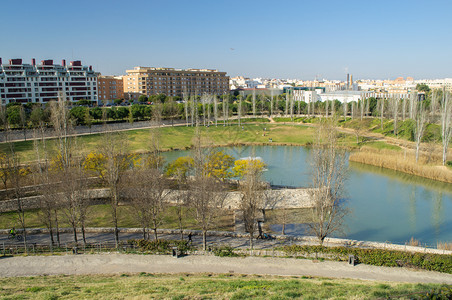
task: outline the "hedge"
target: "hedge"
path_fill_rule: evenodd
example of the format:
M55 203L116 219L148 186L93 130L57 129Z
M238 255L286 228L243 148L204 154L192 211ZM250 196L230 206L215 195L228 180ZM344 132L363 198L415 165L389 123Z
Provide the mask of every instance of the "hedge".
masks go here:
M348 255L354 255L357 259L359 263L378 266L397 267L409 267L452 274L452 255L407 252L392 250L337 247L309 246L292 245L288 246L284 246L280 249L288 255L303 256L321 255L335 260L344 261L348 260Z

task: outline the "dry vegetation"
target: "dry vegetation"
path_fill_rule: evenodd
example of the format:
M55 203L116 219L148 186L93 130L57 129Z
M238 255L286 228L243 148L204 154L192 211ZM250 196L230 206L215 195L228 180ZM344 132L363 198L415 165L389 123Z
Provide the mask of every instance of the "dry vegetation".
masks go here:
M373 165L379 167L390 169L435 180L452 183L452 171L446 167L440 166L440 164L435 164L435 160L433 156L422 156L417 164L414 154L411 150L404 151L395 151L384 149L380 149L380 150L367 147L362 147L360 151L352 153L349 158L350 161Z

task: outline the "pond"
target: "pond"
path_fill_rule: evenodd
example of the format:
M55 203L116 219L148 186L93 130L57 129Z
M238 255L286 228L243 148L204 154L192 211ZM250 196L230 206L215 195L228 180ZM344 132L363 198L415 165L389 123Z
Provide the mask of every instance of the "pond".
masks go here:
M436 247L437 242L452 242L452 184L442 183L398 172L357 163L348 163L349 175L346 186L346 194L347 206L352 210L346 219L343 237L359 240L376 241L403 244L413 237L423 244ZM309 157L309 149L305 147L285 146L240 146L220 149L237 159L250 156L260 156L266 163L269 169L264 174L266 180L273 184L300 187L308 187L311 183ZM286 228L286 234L295 235L303 234L305 226L299 224L288 224ZM164 154L168 162L182 156L189 155L189 151L173 151ZM273 225L272 229L280 232L280 225Z

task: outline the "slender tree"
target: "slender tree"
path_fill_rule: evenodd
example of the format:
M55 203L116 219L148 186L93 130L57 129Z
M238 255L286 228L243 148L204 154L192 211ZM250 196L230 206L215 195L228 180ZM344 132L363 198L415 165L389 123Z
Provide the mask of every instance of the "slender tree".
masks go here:
M209 177L208 172L206 167L209 148L202 147L202 140L198 129L197 131L194 143L193 159L194 163L194 178L190 181L191 207L192 207L196 222L201 229L203 238L203 249L207 250L207 231L212 229L214 226L215 217L219 215L221 212L226 195L221 181L217 181L214 177Z
M396 97L392 97L394 98L391 98L389 103L392 114L393 122L393 132L396 137L398 136L398 126L397 128L398 122L399 110L400 98Z
M320 244L323 244L324 239L332 233L341 230L344 218L348 211L345 207L343 199L344 191L344 184L347 176L346 169L346 153L339 147L337 137L334 120L326 119L318 126L315 137L311 160L312 164L312 188L310 192L314 205L312 210L313 214L313 222L309 224L310 231L318 238Z
M241 212L242 210L246 230L249 234L249 238L250 248L253 249L253 243L254 235L256 231L259 214L264 207L264 193L265 185L262 180L262 169L259 163L254 163L254 159L250 159L247 164L245 172L240 187L241 195L240 206Z
M441 126L442 148L442 162L444 166L446 163L448 150L452 134L452 102L450 98L450 94L443 91L443 96L441 106Z
M419 160L419 156L420 148L421 141L424 134L425 129L428 122L428 113L426 110L424 102L421 102L415 106L419 106L416 110L415 115L415 131L416 153L416 162L420 161Z

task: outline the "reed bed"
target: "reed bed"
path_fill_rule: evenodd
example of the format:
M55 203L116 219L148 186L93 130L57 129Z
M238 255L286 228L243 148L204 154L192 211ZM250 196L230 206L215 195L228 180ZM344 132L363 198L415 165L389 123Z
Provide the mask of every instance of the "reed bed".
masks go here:
M437 249L446 250L452 250L452 241L451 243L443 242L437 242Z
M415 160L414 152L410 150L404 151L396 151L385 149L376 149L368 147L363 147L358 151L352 153L349 158L350 161L362 163L403 172L409 174L423 177L448 183L452 183L452 170L441 165L440 164L435 157L427 156L422 156L417 163Z

